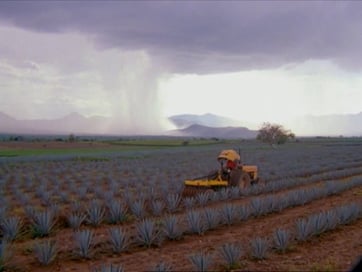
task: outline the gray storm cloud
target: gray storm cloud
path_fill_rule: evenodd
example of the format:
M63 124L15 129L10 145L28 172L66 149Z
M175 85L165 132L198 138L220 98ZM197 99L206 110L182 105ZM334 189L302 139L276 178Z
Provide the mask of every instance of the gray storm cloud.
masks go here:
M201 73L234 71L244 69L270 68L288 63L299 62L311 59L331 59L343 67L350 69L361 69L361 54L356 54L362 46L362 38L360 31L362 24L362 3L357 1L342 2L338 1L305 1L289 2L285 1L227 2L160 1L120 2L48 2L40 1L38 2L6 2L0 4L0 20L26 28L44 32L79 31L93 38L100 48L121 48L129 50L146 50L171 72Z
M97 115L110 116L105 122L97 123L92 129L94 133L149 134L159 133L169 126L162 112L157 90L158 79L164 73L156 67L147 53L143 51L129 51L112 49L96 50L91 42L81 35L74 33L36 33L15 28L0 27L0 35L4 39L0 44L0 50L7 49L7 55L0 56L0 72L1 92L0 109L19 119L50 119L63 117L71 112L76 112L89 116ZM17 37L18 44L13 44L13 36Z
M354 1L164 1L0 1L0 69L5 70L0 76L3 87L9 87L8 100L0 102L0 109L15 109L14 104L24 114L31 113L36 108L41 116L58 112L80 109L88 114L95 110L105 111L114 118L106 126L114 132L153 133L165 127L160 110L161 104L157 91L158 81L162 76L174 74L202 74L231 72L245 70L263 70L291 66L312 60L329 61L344 70L360 71L362 67L362 34L362 2ZM29 84L25 86L20 84L25 77ZM20 106L18 99L26 96ZM6 74L12 69L14 74ZM42 97L36 97L41 91Z

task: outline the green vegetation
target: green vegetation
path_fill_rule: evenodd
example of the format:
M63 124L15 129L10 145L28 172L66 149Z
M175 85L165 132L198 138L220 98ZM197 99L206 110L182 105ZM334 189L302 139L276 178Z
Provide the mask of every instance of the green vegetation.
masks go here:
M113 145L127 146L150 147L169 147L190 146L199 146L203 145L220 144L226 141L221 141L217 139L208 139L198 138L194 139L178 138L143 138L141 139L126 139L122 140L122 139L114 141L103 141L106 143Z
M94 145L82 147L73 147L64 145L64 148L59 148L52 147L52 144L46 141L42 147L32 148L11 148L0 150L0 157L40 156L63 155L75 156L80 159L89 160L107 160L102 154L112 155L125 151L132 151L153 150L176 147L187 147L206 146L225 143L227 141L221 141L217 139L183 138L163 137L165 138L149 137L141 137L139 138L123 138L115 140L113 139L108 140L106 139L96 142L103 145L96 146Z
M210 148L219 150L227 148L240 149L244 152L248 151L269 150L269 147L256 140L229 139L181 137L152 136L124 137L111 137L87 138L77 137L79 140L68 145L69 142L63 141L60 144L56 137L35 140L24 136L22 141L16 143L3 140L4 146L8 143L13 143L5 148L0 148L0 159L24 158L36 158L47 157L50 159L60 158L64 157L82 161L106 161L115 156L129 157L139 157L138 152L142 152L142 156L145 156L144 151L152 151L172 149L192 149L197 148L208 149ZM292 142L288 142L279 148L286 149L292 147L298 149L313 148L324 146L334 146L338 147L343 146L362 146L362 139L357 137L350 138L316 137L312 138L299 138ZM21 144L26 144L26 147L22 148Z
M14 149L0 150L0 157L9 157L26 156L30 156L49 155L71 155L95 153L95 149L75 148L63 149L55 148L32 148L30 149Z

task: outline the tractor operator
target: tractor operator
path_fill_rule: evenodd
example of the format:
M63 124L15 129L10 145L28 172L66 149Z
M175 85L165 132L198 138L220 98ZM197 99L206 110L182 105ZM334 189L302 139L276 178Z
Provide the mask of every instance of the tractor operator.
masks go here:
M225 150L219 155L218 160L221 165L221 173L223 177L227 180L229 180L231 171L235 169L240 163L240 155L236 152L233 150Z

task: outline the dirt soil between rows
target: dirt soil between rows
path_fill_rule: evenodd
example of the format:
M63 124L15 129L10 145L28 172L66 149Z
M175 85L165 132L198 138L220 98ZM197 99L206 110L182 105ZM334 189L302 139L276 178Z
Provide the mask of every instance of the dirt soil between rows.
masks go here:
M16 257L12 260L8 271L34 272L55 271L92 271L101 264L110 263L122 265L125 271L151 271L160 260L170 264L173 271L196 271L188 257L201 251L213 254L213 264L209 271L225 271L222 259L218 253L220 246L226 243L240 243L244 251L240 267L232 271L349 271L362 255L362 219L357 221L350 225L341 226L334 230L313 238L305 243L293 241L289 250L285 253L279 253L274 250L269 250L269 254L265 260L258 261L249 256L249 244L251 239L258 236L270 239L277 228L293 230L296 219L353 202L362 203L362 187L360 186L341 194L313 201L305 205L286 209L279 213L274 213L258 218L251 218L244 222L229 226L224 226L214 230L208 231L202 235L184 235L179 241L164 241L160 247L145 248L141 247L133 248L128 252L115 255L101 247L106 238L109 225L104 225L94 229L96 239L99 243L94 248L95 253L89 261L74 256L73 233L70 229L63 229L56 233L55 237L60 251L55 262L47 267L40 266L30 251L33 241L29 240L15 243L14 252ZM222 206L225 202L213 204L213 207ZM233 202L241 202L245 200L241 199Z

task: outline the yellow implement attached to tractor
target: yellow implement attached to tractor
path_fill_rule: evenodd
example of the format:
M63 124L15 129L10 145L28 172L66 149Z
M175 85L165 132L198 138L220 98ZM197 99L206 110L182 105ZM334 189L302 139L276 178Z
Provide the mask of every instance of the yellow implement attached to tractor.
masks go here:
M220 164L220 169L212 172L205 176L192 179L184 181L185 188L184 192L184 196L193 195L203 191L216 190L225 187L239 187L240 189L244 189L255 183L259 182L258 174L258 170L257 166L253 165L245 165L241 164L240 159L240 155L234 150L222 150L217 159Z

